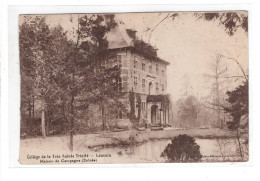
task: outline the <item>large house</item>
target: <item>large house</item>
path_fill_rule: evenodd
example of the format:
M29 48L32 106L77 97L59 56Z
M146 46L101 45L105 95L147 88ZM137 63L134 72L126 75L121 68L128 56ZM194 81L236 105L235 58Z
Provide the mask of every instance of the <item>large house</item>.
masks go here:
M137 122L145 121L149 125L158 124L163 125L167 125L169 121L169 109L170 99L167 93L167 66L170 63L157 57L157 49L149 44L136 37L136 31L131 29L125 29L120 26L117 26L108 33L107 36L109 50L116 52L116 62L118 62L121 68L122 87L122 91L126 93L126 97L130 97L130 98L126 106L133 115ZM119 114L121 119L123 115Z

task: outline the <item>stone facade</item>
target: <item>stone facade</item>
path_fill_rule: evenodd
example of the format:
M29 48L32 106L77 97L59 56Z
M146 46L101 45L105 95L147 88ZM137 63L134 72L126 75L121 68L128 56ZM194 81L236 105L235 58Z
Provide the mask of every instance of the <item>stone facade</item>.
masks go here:
M167 124L168 122L168 113L163 112L162 107L162 102L147 102L147 97L150 95L167 95L167 79L166 75L167 69L167 63L159 61L155 59L149 59L139 54L130 48L124 48L116 50L116 62L120 65L121 69L122 87L122 91L127 94L132 91L136 94L138 94L141 100L139 103L137 99L137 96L135 96L135 115L138 120L145 120L149 124L160 124L158 123ZM127 108L130 109L130 106L126 105ZM130 104L129 101L127 104ZM166 112L169 110L165 110ZM138 110L141 109L141 111Z
M131 37L126 38L129 32L134 33L129 30L128 31L122 30L120 32L116 32L120 30L113 30L113 37L117 37L119 43L118 46L113 38L113 43L110 50L115 52L116 58L110 61L118 64L121 68L122 91L126 93L126 97L129 97L130 92L134 94L133 102L134 102L134 110L129 110L132 109L130 105L130 100L126 104L126 106L130 112L134 113L136 120L140 122L145 121L148 125L155 124L161 124L165 125L168 124L168 120L169 108L167 107L168 103L166 103L164 98L168 96L167 93L167 66L169 63L161 59L157 55L156 49L150 45L139 40L133 39L131 41ZM114 33L118 33L118 34L118 36L115 36ZM158 96L158 98L154 98L154 96ZM153 98L149 97L149 96L153 96Z

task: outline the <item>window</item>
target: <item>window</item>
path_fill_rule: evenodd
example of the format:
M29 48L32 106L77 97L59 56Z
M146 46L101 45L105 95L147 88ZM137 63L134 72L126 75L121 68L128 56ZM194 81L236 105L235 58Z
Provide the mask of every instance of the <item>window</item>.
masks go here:
M138 61L134 60L134 68L137 68L137 62Z
M145 88L145 79L142 79L142 87Z
M136 87L137 83L137 78L138 77L134 76L134 84Z
M149 66L149 73L152 73L152 66Z
M162 76L165 76L165 73L163 69L162 72Z
M145 63L142 63L142 70L145 71Z
M120 77L118 80L117 78L116 84L117 82L116 86L117 84L117 91L120 92L122 91L122 79Z
M116 58L116 65L119 65L117 66L122 67L122 55L117 55Z
M157 63L156 66L156 74L159 75L159 67Z
M159 85L157 81L156 83L156 91L160 90L159 89Z
M162 84L162 92L164 92L165 88L164 89L164 84Z
M149 82L149 95L152 94L152 82Z

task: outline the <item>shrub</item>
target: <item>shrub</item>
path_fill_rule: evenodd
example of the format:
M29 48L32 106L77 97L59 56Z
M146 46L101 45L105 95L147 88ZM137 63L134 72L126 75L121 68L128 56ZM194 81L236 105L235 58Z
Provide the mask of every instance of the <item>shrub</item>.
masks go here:
M200 146L196 143L194 138L184 134L185 135L180 135L176 137L174 137L171 141L171 143L169 143L161 154L161 157L163 157L167 159L167 161L172 162L198 162L201 160L202 156L200 152Z

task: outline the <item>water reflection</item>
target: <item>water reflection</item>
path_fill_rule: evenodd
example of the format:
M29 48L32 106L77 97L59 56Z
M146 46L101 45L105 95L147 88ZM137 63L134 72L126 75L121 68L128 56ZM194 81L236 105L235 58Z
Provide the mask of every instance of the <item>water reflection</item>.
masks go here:
M140 145L131 145L127 147L112 147L102 148L95 151L102 153L110 153L116 157L120 157L120 161L131 162L165 162L166 160L160 156L162 152L165 148L170 142L170 140L156 140L154 141L149 141ZM238 161L241 159L239 154L237 150L237 143L235 139L196 139L196 143L200 146L200 151L202 155L202 161L206 162L227 161Z

